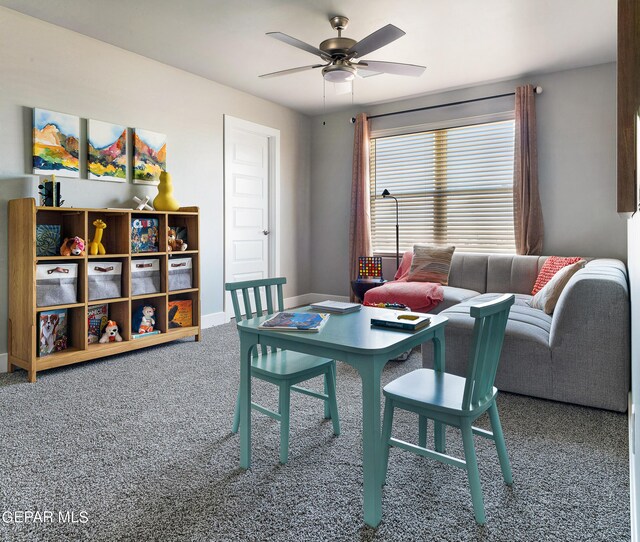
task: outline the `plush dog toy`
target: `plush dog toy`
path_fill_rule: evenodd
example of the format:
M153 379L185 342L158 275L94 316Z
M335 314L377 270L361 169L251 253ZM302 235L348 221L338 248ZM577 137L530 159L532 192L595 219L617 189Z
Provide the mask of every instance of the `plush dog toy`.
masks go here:
M109 320L105 328L102 336L99 341L99 343L121 342L123 340L119 332L118 324L114 321Z
M177 238L175 230L172 228L168 228L168 252L177 251L182 251L187 250L187 243L182 240Z
M63 256L85 256L85 243L83 239L77 236L70 238L65 238L60 248L60 254Z

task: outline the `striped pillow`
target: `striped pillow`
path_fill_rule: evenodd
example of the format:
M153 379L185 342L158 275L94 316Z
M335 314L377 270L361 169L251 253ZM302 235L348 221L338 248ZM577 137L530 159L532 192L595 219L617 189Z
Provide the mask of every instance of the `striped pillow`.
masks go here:
M559 270L566 266L571 265L581 260L581 257L567 257L549 256L543 265L537 278L536 279L531 295L536 295L553 277Z
M438 283L443 285L447 285L451 262L455 247L450 246L414 245L412 262L407 281L427 282Z

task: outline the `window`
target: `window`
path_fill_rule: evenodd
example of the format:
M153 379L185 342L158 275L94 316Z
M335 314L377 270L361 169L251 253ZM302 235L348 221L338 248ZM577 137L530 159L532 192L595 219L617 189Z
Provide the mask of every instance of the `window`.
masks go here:
M410 250L415 243L427 243L455 245L456 250L509 253L515 253L513 204L514 121L510 119L493 122L389 136L372 137L370 144L371 208L372 241L375 254L396 254L395 231L396 210L393 199L383 199L380 195L385 188L399 201L400 251Z

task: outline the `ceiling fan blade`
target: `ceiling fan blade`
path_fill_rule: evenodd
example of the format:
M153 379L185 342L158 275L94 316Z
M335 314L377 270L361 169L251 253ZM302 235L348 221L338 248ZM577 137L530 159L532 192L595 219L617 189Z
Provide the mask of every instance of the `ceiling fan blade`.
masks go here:
M402 63L368 60L364 60L356 64L358 71L363 70L371 72L417 77L421 76L427 67L418 65ZM363 77L368 76L363 74Z
M362 57L396 40L405 35L405 32L392 24L388 24L364 38L354 45L347 51L347 55L351 57Z
M274 38L282 42L293 46L308 52L315 55L319 56L324 59L328 59L327 55L322 51L316 47L313 46L286 34L279 32L269 32L265 34Z
M280 76L295 73L325 66L324 64L318 64L314 65L311 65L294 68L273 72L265 74L259 75L260 78L266 78Z

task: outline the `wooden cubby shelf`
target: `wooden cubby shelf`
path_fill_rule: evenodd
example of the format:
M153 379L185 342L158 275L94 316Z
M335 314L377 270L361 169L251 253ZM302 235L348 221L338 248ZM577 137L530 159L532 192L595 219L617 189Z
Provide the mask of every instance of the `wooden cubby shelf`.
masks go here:
M199 230L199 211L197 207L189 207L173 212L118 209L60 208L37 207L33 198L9 200L8 208L9 238L28 238L12 250L9 256L9 298L8 341L9 352L8 369L21 368L27 371L29 382L36 382L36 372L122 353L191 336L199 342L201 331L200 315ZM102 241L107 253L102 255L68 256L36 256L36 225L59 225L61 238L79 236L88 241L94 234L93 221L102 219L108 225L103 231ZM66 262L78 264L77 302L48 306L36 306L36 265L55 264L61 265ZM93 267L100 261L122 261L121 290L119 297L95 300L89 300L88 277L89 261ZM39 356L40 316L42 312L63 309L67 310L67 348L47 355ZM131 296L131 265L137 258L160 259L160 292ZM118 323L123 340L119 342L89 343L88 311L92 307L108 304L108 317ZM131 251L131 222L137 218L157 218L159 225L158 234L159 252L143 252L135 253ZM168 291L168 258L182 256L192 258L192 288L175 291ZM155 307L155 328L162 333L133 339L132 315L142 304ZM176 299L191 300L193 326L170 327L168 317L168 303ZM167 230L169 226L186 227L189 250L178 252L167 252Z

